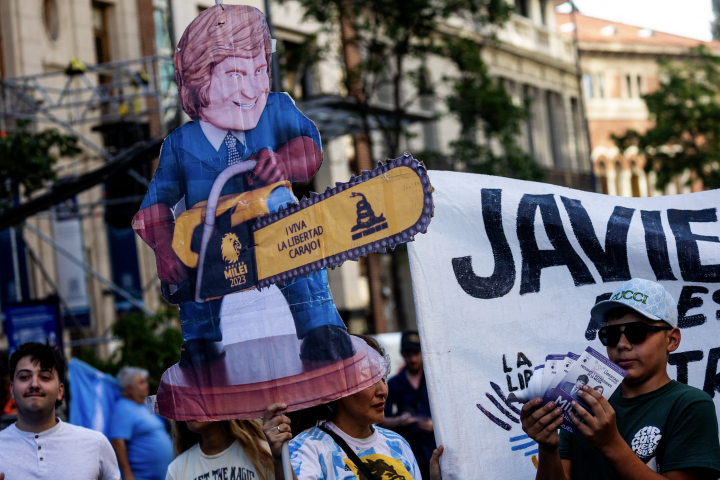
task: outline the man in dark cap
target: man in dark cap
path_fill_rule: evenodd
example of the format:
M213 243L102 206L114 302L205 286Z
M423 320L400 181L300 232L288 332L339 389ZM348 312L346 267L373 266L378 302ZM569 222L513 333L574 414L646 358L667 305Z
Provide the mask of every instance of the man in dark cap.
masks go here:
M385 420L381 423L382 427L392 429L404 437L408 442L416 458L423 478L430 478L429 465L433 451L436 447L431 416L428 394L423 368L423 364L419 333L415 331L407 331L402 334L401 343L401 353L405 361L405 366L400 373L388 381L388 396L385 407Z

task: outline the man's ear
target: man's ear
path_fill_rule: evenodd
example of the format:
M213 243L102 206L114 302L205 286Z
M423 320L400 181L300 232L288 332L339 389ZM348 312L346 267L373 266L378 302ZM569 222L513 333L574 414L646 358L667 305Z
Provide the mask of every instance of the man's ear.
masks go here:
M57 401L61 401L63 399L64 393L64 383L61 383L59 384L58 395L56 399Z
M9 383L10 387L10 393L11 399L15 400L14 390L13 387L14 383L12 381Z
M681 341L681 332L679 328L674 328L669 332L668 339L668 353L671 353L678 349Z

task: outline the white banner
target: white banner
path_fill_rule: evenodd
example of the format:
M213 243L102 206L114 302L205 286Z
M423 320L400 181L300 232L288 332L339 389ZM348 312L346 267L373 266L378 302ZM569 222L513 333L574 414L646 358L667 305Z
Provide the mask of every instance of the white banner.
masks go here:
M408 245L416 307L437 442L446 446L442 465L444 479L531 479L536 475L537 445L524 434L519 423L518 404L507 405L503 398L525 385L535 367L549 354L582 353L587 346L606 352L596 335L597 325L590 321L590 308L630 278L639 277L661 282L677 302L682 339L679 349L670 357L669 376L708 392L720 408L720 224L716 208L720 205L720 191L650 198L627 198L594 194L550 185L488 176L447 172L428 172L434 189L435 215L427 232Z

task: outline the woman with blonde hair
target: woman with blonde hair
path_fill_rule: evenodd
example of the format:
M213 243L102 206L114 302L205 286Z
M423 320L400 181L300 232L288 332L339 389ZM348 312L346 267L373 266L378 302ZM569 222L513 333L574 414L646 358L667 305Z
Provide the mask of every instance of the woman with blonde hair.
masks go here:
M258 420L232 420L219 422L181 421L174 422L174 446L177 456L168 468L166 480L194 480L198 478L216 478L215 471L221 471L221 478L236 480L271 480L274 475L272 457L262 429L262 423Z

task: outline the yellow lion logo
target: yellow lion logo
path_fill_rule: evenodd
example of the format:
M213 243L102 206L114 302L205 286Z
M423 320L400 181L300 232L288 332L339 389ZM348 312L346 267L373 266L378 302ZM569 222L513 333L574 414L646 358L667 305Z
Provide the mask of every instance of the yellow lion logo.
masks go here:
M238 261L242 246L237 236L232 233L227 233L223 238L221 246L222 257L224 261L230 264L234 264Z

